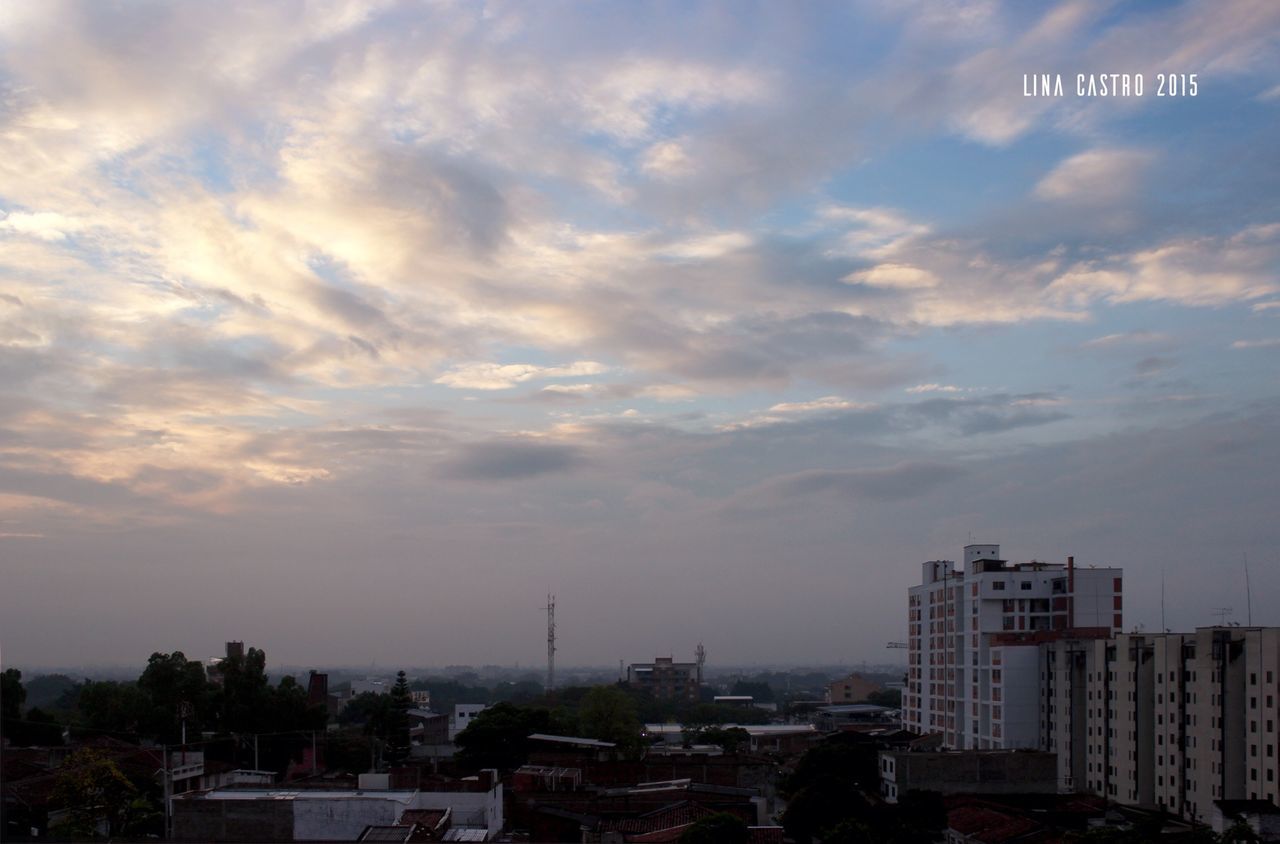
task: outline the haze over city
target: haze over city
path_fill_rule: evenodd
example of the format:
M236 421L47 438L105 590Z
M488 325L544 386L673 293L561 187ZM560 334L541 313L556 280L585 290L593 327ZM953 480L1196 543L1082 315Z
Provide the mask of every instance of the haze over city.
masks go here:
M543 664L546 594L556 594L560 664L610 665L706 649L709 664L891 662L906 627L906 592L927 559L958 559L966 542L998 543L1009 560L1123 567L1125 627L1181 629L1247 618L1246 556L1255 624L1280 625L1280 407L1280 4L1258 0L1151 4L867 3L686 5L499 3L7 3L0 7L0 637L5 665L142 664L154 650L211 657L231 638L265 649L272 665ZM1144 97L1076 97L1076 75L1144 73ZM1197 74L1196 96L1157 97L1157 74ZM1065 96L1023 96L1029 73L1062 73Z

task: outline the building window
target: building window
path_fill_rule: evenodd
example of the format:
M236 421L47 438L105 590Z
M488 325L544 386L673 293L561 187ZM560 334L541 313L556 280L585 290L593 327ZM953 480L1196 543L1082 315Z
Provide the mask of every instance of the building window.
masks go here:
M1030 591L1032 588L1032 582L1028 581L1022 581L1020 587L1024 591Z
M1005 583L1002 581L994 581L992 584L992 589L995 591L1003 591L1005 588Z

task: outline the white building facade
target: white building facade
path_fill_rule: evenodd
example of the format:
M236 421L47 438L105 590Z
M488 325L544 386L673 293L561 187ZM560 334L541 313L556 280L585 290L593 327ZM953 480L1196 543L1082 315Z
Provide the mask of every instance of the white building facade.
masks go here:
M1060 788L1092 792L1122 803L1164 809L1193 821L1210 822L1217 801L1268 800L1280 806L1280 762L1277 749L1280 724L1280 628L1208 627L1192 633L1126 634L1103 640L1061 640L1041 645L1044 689L1042 704L1042 747L1058 754Z
M1041 746L1041 683L1040 644L1062 638L1102 638L1119 633L1122 626L1122 572L1119 568L1076 567L1071 557L1065 565L1039 562L1011 563L1000 558L1000 545L974 543L965 547L962 566L948 560L923 563L921 585L909 588L908 678L903 700L903 727L922 734L942 733L944 746L959 749L1037 748Z

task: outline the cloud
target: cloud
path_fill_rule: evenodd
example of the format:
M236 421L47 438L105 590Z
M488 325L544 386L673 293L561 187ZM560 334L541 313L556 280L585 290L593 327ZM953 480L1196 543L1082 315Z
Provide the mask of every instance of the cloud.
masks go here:
M904 461L890 466L839 470L809 470L775 477L740 492L729 499L726 506L731 510L760 510L811 497L882 502L902 501L921 497L965 475L965 469L955 464L926 461Z
M1239 340L1235 341L1231 344L1231 348L1236 349L1269 348L1273 348L1280 347L1280 338L1265 338L1253 340Z
M953 385L946 385L935 383L925 383L906 388L905 392L911 394L916 394L932 392L953 393L966 392L970 388L964 388Z
M1083 205L1109 205L1128 199L1140 185L1143 176L1155 159L1149 151L1129 149L1103 149L1085 151L1062 161L1036 185L1034 192L1037 197L1045 200Z
M60 241L80 230L83 226L79 221L65 217L60 213L48 211L31 213L16 211L11 211L0 218L0 231L8 231L19 234L30 235L46 241Z
M446 477L468 480L492 481L525 479L567 472L584 464L585 457L580 449L571 445L516 439L486 441L465 446L441 465L441 470Z
M1192 306L1208 306L1255 299L1280 292L1280 286L1269 269L1280 256L1280 223L1248 226L1230 236L1185 238L1168 241L1151 248L1098 261L1083 261L1069 268L1050 283L1045 292L1050 300L1078 305L1101 299L1115 303L1146 301L1170 301Z
M1142 330L1136 330L1100 336L1084 342L1081 347L1089 349L1109 349L1169 342L1172 338L1167 333Z
M609 371L605 365L592 361L578 361L567 365L556 367L546 367L529 364L508 364L474 363L458 366L435 379L435 383L443 384L456 389L495 390L510 389L523 382L538 379L582 376L599 374Z

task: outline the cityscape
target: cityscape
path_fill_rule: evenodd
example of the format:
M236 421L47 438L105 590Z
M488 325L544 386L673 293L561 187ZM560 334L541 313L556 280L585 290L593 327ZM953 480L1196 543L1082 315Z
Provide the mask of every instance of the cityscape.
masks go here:
M679 842L683 844L1251 844L1280 838L1280 5L1272 0L841 0L837 2L412 0L10 0L0 5L0 842Z

